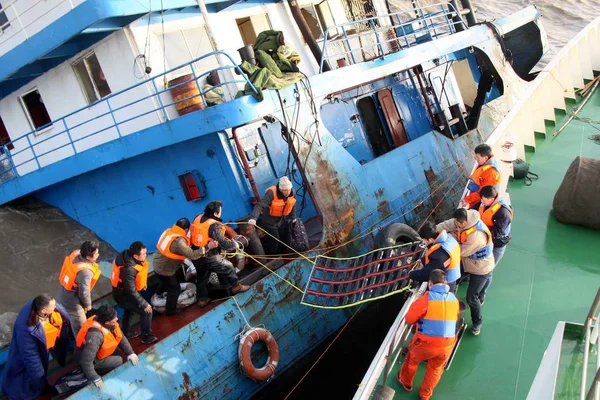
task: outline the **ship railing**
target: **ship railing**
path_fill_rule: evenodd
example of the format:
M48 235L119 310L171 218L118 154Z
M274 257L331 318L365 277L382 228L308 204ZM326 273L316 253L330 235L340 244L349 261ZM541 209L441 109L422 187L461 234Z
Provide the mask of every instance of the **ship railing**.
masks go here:
M367 400L372 398L373 392L378 384L385 384L400 354L400 348L406 344L409 335L411 331L411 326L406 323L405 318L411 305L421 296L424 294L427 288L427 283L422 283L411 295L406 301L385 338L363 379L354 397L354 400Z
M379 58L383 58L387 55L431 40L450 35L457 31L466 30L467 26L461 17L461 13L450 3L437 3L400 12L381 15L340 24L327 28L324 34L319 72L323 71L324 62L327 62L331 68L340 68L349 64L354 64ZM336 65L331 65L334 60Z
M40 21L43 19L48 20L49 16L55 16L54 21L74 8L73 0L63 0L48 2L48 0L14 0L9 3L3 0L0 6L0 46L22 32L23 36L19 42L29 39L34 34L40 31ZM55 11L60 9L64 11L62 13Z
M207 108L206 94L221 87L230 87L245 83L255 94L257 90L230 55L222 51L213 51L179 66L140 82L121 91L109 95L90 105L81 108L7 143L0 146L0 184L14 178L44 167L101 144L116 140L151 126L160 124L173 118L168 111L178 104L201 97L203 104ZM214 71L233 70L239 75L239 79L231 79L203 89L200 81ZM200 72L195 64L201 60L222 54L230 64ZM167 93L194 81L198 88L197 93L175 100ZM192 71L191 78L171 86L167 84L167 77L183 70L188 71ZM89 139L103 133L105 137L90 144ZM41 133L47 133L51 128L53 132L48 136L41 137ZM158 118L147 118L155 113L159 113ZM95 114L90 118L91 108Z
M582 378L580 394L580 400L600 400L600 353L598 336L600 332L600 288L599 288L585 320L583 332L585 340L583 359ZM588 371L589 358L592 352L592 345L596 344L596 371L594 379L586 395Z

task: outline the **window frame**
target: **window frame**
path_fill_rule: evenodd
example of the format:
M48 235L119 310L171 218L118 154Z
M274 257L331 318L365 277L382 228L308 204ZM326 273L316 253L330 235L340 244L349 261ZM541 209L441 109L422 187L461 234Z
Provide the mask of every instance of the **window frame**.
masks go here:
M19 95L19 102L29 123L32 130L36 136L47 131L53 127L53 121L44 102L40 92L37 86L34 87L26 91ZM49 123L46 124L39 127L35 127L35 124L26 103L25 102L24 97L37 91L43 104L49 119Z
M0 9L2 9L2 11L0 11L0 16L4 16L5 21L3 22L2 23L0 18L0 37L3 33L5 33L3 32L11 26L11 21L6 13L6 9L7 8L2 5L2 1L0 0ZM3 24L7 24L7 25L2 27Z
M93 50L80 57L71 64L72 69L78 81L80 88L86 99L88 105L92 105L111 95L112 94L112 90L107 80L106 79L106 83L110 91L107 95L101 97L100 91L96 83L90 66L88 60L91 56L95 56L102 73L105 74L95 53ZM88 96L81 78L75 67L77 65L81 63L83 63L89 79L92 85L96 99L92 101Z

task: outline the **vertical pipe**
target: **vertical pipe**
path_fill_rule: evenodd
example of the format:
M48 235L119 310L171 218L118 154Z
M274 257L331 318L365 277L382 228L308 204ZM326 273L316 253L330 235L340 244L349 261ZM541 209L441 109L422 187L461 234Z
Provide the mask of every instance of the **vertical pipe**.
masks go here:
M252 173L250 167L246 158L245 153L237 135L237 130L242 126L237 126L232 129L232 136L234 140L236 147L244 168L247 177L254 195L258 203L261 199L261 198Z
M454 28L456 32L460 32L464 30L464 27L462 23L462 19L460 15L460 12L457 0L450 0L450 4L452 9L454 10L450 10L456 14L452 18L452 19L454 26Z
M471 2L470 0L460 0L463 8L465 8L469 10L469 12L466 16L467 22L469 27L477 24L477 20L475 14L474 8L472 7Z
M296 0L287 0L292 15L304 39L308 45L317 63L320 64L323 56L319 47L311 32L309 27L301 12L300 8ZM330 71L331 69L328 62L324 59L322 70L325 72Z

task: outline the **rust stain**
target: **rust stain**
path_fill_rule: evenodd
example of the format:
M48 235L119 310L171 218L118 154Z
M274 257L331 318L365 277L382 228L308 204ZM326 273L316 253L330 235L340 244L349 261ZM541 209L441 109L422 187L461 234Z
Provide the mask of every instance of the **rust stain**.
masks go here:
M225 321L229 323L235 318L235 313L232 311L230 311L226 313L223 318L224 318Z
M178 398L178 400L194 400L198 399L198 391L192 387L191 381L189 375L185 372L183 372L182 375L183 379L183 383L181 386L183 392Z
M374 192L374 194L376 198L380 198L384 194L384 190L383 188L379 188L378 190Z
M254 286L254 289L255 287L257 293L262 293L264 289L264 285L262 281L258 281Z
M386 217L389 213L390 215L390 205L388 201L387 200L383 200L378 203L377 211L381 214L385 215Z
M232 392L233 390L230 388L226 386L223 390L223 394L226 395Z

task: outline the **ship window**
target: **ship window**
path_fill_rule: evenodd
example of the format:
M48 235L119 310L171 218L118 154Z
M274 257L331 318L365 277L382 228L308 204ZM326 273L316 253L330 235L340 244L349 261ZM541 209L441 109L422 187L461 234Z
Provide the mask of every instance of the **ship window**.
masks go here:
M167 32L164 35L166 54L166 59L169 67L172 68L187 64L192 60L196 59L215 50L208 36L205 25L192 28ZM217 59L215 55L201 59L194 64L196 72L198 74L220 67ZM191 68L187 67L181 68L170 74L174 77L178 77L185 73L191 73ZM162 34L159 40L162 41Z
M96 53L91 53L73 64L73 68L83 90L89 105L90 104L110 94L111 90L97 58Z
M3 11L0 11L0 33L1 33L7 28L10 26L10 23L8 23L8 19L5 12L1 1L0 3L0 9Z
M253 45L258 35L262 32L271 29L271 25L267 14L260 14L244 18L236 19L237 26L243 41L244 45Z
M40 94L38 90L35 89L21 96L20 100L32 127L37 130L39 128L51 126L51 120Z
M9 142L10 142L10 136L9 138L8 132L5 126L1 117L0 118L0 146L4 145ZM11 150L15 147L11 144L10 144L6 147L10 150ZM1 154L2 150L0 147L0 152Z
M327 0L317 4L309 4L301 8L302 14L308 25L315 40L319 40L323 38L325 30L330 27L335 26L335 22L329 5ZM335 36L333 30L329 30L329 38Z

